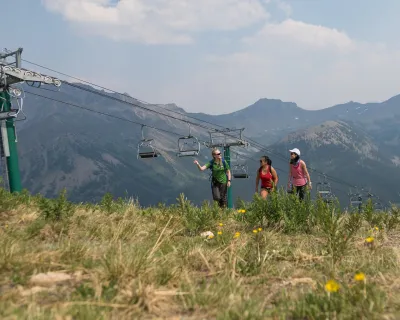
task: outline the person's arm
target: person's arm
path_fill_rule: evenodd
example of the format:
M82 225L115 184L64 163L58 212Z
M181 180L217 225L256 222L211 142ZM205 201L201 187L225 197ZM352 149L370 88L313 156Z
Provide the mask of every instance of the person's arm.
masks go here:
M291 180L291 165L289 161L288 179L287 186L288 190L290 188Z
M312 185L309 173L307 169L306 165L304 161L302 161L301 166L302 164L303 171L307 177L308 184L310 188L311 189L312 189Z
M209 168L210 164L208 163L207 163L204 165L202 167L196 159L194 162L197 166L200 171L203 171Z
M273 189L275 189L277 184L278 184L279 179L276 171L272 166L271 168L272 178L273 182L274 186L273 184Z

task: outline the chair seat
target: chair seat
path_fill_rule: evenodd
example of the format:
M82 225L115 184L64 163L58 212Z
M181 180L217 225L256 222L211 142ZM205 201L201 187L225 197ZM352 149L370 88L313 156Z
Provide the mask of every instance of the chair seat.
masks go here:
M236 178L248 178L248 174L244 173L233 173L233 177Z
M141 152L143 153L139 153L139 157L144 158L149 158L158 157L158 154L154 152Z

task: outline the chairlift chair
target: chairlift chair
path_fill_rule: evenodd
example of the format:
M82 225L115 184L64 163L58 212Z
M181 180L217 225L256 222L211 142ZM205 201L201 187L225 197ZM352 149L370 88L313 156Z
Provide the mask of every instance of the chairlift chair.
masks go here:
M321 197L324 202L329 203L333 202L334 198L335 198L334 196L331 192L327 191L320 191L319 193L318 191L318 196Z
M374 210L379 211L383 211L384 208L382 203L381 203L380 199L377 195L371 194L369 191L368 196L368 198L372 200L372 202Z
M380 202L375 202L374 205L374 210L377 211L383 211L384 209L384 207L382 203Z
M323 182L318 182L317 185L317 194L322 198L324 202L329 203L331 203L332 202L334 198L331 188L330 183L329 183L325 181Z
M138 159L139 157L143 159L148 158L154 158L159 156L160 155L159 153L152 144L153 139L143 139L138 145Z
M142 132L142 138L137 147L137 157L139 160L139 157L143 159L154 158L155 158L161 155L160 154L156 148L151 143L155 140L153 139L148 139L144 138L143 132L143 128L144 126L142 124L141 134Z
M333 193L327 193L322 196L323 201L329 204L334 202L335 197Z
M238 179L237 178L241 179L245 178L249 178L248 170L248 166L246 162L241 162L243 163L236 162L238 163L234 163L231 167L231 173L233 177L234 178ZM236 157L237 159L237 155L236 153Z
M361 196L357 194L353 194L352 196L351 194L350 200L350 204L352 207L356 207L360 210L361 210L362 204L362 198Z
M232 166L232 176L235 178L249 178L248 169L247 165L243 164L236 164Z
M197 156L199 153L201 148L200 147L200 143L197 138L191 135L190 124L189 125L189 135L185 137L180 137L178 140L178 150L177 157L193 156Z

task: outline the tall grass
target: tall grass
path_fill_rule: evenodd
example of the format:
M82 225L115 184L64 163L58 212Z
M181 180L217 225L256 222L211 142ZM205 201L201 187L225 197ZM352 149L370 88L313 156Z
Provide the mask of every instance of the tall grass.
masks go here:
M6 319L128 319L180 318L191 319L398 319L400 315L400 292L398 288L400 253L400 214L398 208L392 208L384 212L374 212L370 204L366 205L361 213L343 213L338 204L327 205L321 201L301 201L281 190L272 194L266 202L256 195L251 202L238 201L235 210L221 210L216 205L206 201L198 208L181 194L174 205L142 208L138 202L131 199L115 199L107 193L99 204L72 204L63 191L57 199L46 199L40 196L32 196L25 192L19 195L9 193L0 189L0 317Z

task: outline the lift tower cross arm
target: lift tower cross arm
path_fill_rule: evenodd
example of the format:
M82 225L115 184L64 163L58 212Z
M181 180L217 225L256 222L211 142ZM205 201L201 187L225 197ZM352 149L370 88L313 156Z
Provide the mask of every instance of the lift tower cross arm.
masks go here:
M14 93L13 95L18 97L17 93L21 93L20 90L10 87L18 83L28 82L41 84L51 84L57 87L61 87L61 81L56 78L38 73L33 71L21 68L21 61L22 47L15 51L7 51L4 53L0 53L0 116L2 152L1 156L5 158L6 167L2 174L4 175L6 171L8 175L9 188L11 192L20 192L22 189L19 166L15 124L14 120L19 113L11 109L11 97L10 93ZM13 61L6 61L11 59Z

